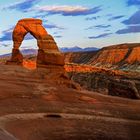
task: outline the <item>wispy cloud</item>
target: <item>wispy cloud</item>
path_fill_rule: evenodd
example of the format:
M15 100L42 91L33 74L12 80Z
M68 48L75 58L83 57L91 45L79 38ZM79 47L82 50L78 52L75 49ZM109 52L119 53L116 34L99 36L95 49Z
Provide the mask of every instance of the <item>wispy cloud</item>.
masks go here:
M101 24L102 25L91 26L85 29L85 30L89 30L97 28L98 29L105 29L111 27L111 25L107 25Z
M55 35L54 38L62 38L64 36L59 35Z
M38 7L34 10L36 10L40 13L46 13L48 15L52 15L59 14L65 16L73 16L86 15L95 14L102 10L101 7L102 6L93 7L95 8L90 8L82 6L68 6L70 5L59 6L55 5L57 6L46 6Z
M95 16L93 17L87 17L86 20L96 20L101 17L99 16Z
M55 31L53 34L53 35L57 35L62 32L60 31Z
M140 5L140 0L127 0L127 4L128 6L137 5L135 6Z
M107 29L103 31L107 32L110 32L112 30L109 29Z
M3 31L2 33L2 37L0 37L0 41L7 41L12 40L12 35L13 27L12 27L8 29Z
M36 4L42 0L25 0L23 1L17 2L6 6L2 9L7 10L17 10L22 12L26 12Z
M140 31L140 25L138 26L133 26L135 25L131 26L128 26L128 27L117 31L116 33L118 34L122 34L135 33L139 33Z
M47 20L46 19L47 15L45 14L38 14L32 17L35 18L41 18L42 20L45 19L45 21L49 21Z
M86 30L90 30L95 29L95 26L91 26L87 28L84 29Z
M10 45L11 44L4 43L0 43L0 47L9 47Z
M129 19L123 21L122 23L126 24L127 25L136 24L140 24L140 17L139 19L140 15L140 10L139 10L133 14Z
M120 15L118 16L114 16L108 19L110 21L120 19L124 17L124 15Z
M44 24L43 26L47 29L55 29L64 30L66 28L62 27L58 26L59 25L51 24Z
M101 24L103 25L97 25L94 27L99 28L107 28L112 26L110 25L105 25Z
M90 39L94 39L103 38L107 37L113 33L103 33L105 34L101 34L97 36L93 36L87 37Z

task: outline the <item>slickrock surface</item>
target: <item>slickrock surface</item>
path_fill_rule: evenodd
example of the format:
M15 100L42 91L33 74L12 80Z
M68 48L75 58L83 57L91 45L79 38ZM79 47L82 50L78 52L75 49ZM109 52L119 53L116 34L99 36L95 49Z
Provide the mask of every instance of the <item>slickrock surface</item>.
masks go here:
M20 66L0 65L0 128L8 138L9 134L13 139L22 140L50 140L69 139L74 140L97 139L113 139L128 140L133 139L138 140L140 136L140 101L104 95L95 92L91 92L84 90L74 83L69 80L66 75L59 73L59 70L49 69L40 68L32 70L27 69ZM0 131L0 139L3 140L3 135Z

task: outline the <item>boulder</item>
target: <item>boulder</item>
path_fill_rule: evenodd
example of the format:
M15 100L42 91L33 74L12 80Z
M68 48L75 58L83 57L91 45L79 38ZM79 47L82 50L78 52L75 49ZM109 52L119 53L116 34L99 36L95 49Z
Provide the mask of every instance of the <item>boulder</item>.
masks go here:
M108 89L108 94L114 96L118 96L127 98L136 99L140 99L140 94L135 82L134 81L126 80L117 79L115 80L116 79L112 80L109 82Z

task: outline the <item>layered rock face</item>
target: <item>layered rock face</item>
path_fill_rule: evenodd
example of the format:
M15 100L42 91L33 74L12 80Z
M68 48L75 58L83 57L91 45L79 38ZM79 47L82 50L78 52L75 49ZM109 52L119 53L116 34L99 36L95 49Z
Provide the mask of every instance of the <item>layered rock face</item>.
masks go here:
M111 70L102 68L92 67L88 65L76 65L73 64L69 65L65 65L65 68L66 70L69 74L70 79L73 80L78 83L83 87L86 89L108 95L117 96L127 98L136 99L140 99L140 74L138 73L131 73L114 70Z
M112 81L111 79L108 85L108 94L113 96L117 96L130 98L135 99L140 99L140 94L139 90L140 86L139 81L130 80L126 79L128 80L124 79L126 80L120 79L113 79Z
M98 51L94 52L90 52L74 53L66 53L65 56L65 61L68 62L72 63L87 64L104 68L119 69L125 70L129 70L140 71L140 44L136 43L132 44L123 44L115 45L107 47L105 47Z
M90 63L93 65L104 67L109 67L107 68L112 67L123 68L131 66L137 66L135 65L139 66L140 62L140 44L119 44L121 45L117 45L106 47L102 49L97 53L95 57Z
M38 19L34 19L30 18L29 19L25 19L19 20L13 32L13 42L14 42L11 60L6 63L9 64L21 64L22 66L23 58L23 57L19 50L19 48L26 34L29 33L34 36L37 40L37 44L39 48L38 52L37 61L37 67L44 67L50 65L64 66L64 57L62 53L60 53L60 52L55 41L52 36L48 34L44 27L42 25L42 20Z

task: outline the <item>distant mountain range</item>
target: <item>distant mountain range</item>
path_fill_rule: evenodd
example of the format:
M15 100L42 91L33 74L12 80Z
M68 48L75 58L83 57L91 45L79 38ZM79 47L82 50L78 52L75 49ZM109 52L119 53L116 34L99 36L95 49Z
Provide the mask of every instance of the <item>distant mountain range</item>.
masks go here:
M99 48L93 47L81 48L77 46L69 48L66 47L62 48L59 49L63 52L82 52L95 51L99 50Z
M36 49L25 49L21 50L22 54L27 55L33 54L37 54L38 50Z
M76 46L71 48L63 47L65 48L60 48L59 47L60 51L65 52L82 52L95 51L99 50L99 48L91 47L85 48L81 48ZM31 55L35 54L36 55L38 51L37 49L24 49L20 51L23 53L21 54L26 55L30 55L31 53ZM4 57L9 56L12 54L10 53L6 54L0 55L0 57Z
M31 55L29 54L33 55L36 55L38 50L36 49L25 49L21 50L22 54L25 55ZM12 53L8 53L6 54L0 55L0 58L10 56L11 54Z

